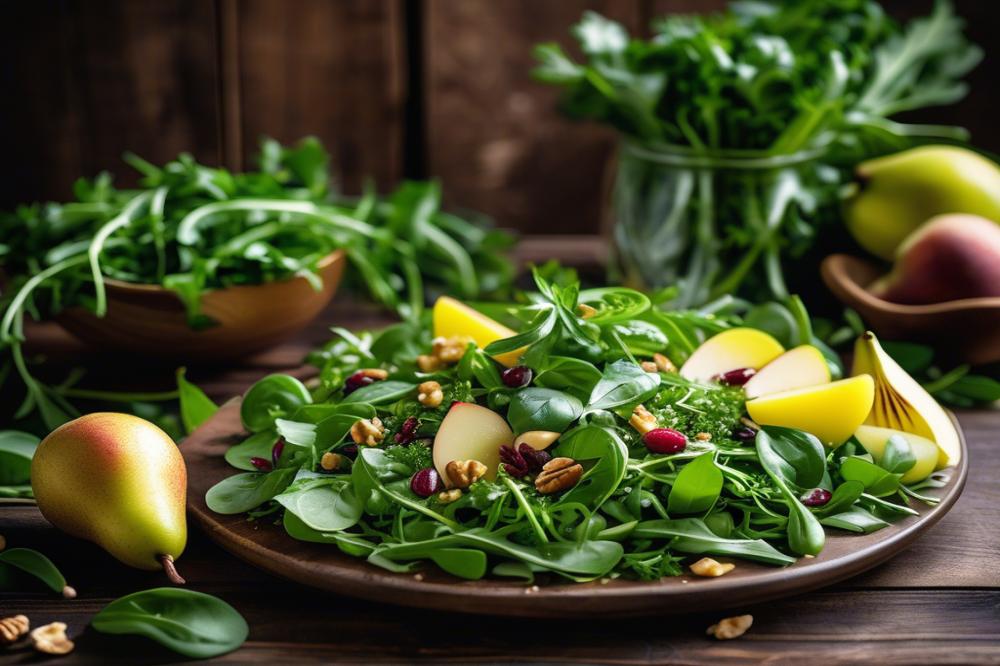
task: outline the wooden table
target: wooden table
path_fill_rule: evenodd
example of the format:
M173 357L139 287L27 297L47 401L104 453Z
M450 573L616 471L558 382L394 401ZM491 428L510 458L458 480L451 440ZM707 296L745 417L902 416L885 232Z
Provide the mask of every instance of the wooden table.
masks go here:
M837 664L1000 663L1000 467L1000 411L960 411L959 416L969 444L971 465L967 488L953 510L931 532L893 560L861 576L817 592L725 613L559 622L505 619L413 610L322 593L262 573L215 546L194 528L180 567L191 588L219 596L234 605L251 625L250 639L242 648L215 661L236 663L257 662L288 664L328 662L441 662L695 663L716 664L745 662ZM36 547L51 556L80 594L70 602L46 593L0 593L0 617L23 612L37 625L57 620L66 622L78 648L60 664L159 664L183 660L146 639L104 636L87 628L90 617L112 599L134 591L166 584L162 575L128 569L91 544L70 539L50 528L34 507L0 507L0 531L11 546ZM317 322L295 340L233 368L190 373L219 400L239 392L258 377L297 365L308 349L328 338L328 324L361 327L375 323L380 316L369 307L341 299ZM741 639L721 643L703 635L706 628L725 614L752 613L754 625ZM30 650L0 653L0 664L36 662L38 657ZM522 256L541 257L555 248L535 242L522 250ZM582 246L572 257L593 257L593 246Z

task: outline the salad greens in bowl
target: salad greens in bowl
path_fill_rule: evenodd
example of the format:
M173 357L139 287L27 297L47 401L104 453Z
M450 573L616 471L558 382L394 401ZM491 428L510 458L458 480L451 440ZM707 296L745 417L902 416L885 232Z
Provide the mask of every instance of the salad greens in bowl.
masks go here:
M582 289L573 281L551 282L535 271L537 290L513 302L468 304L440 297L429 316L363 334L335 328L338 337L310 356L320 374L307 385L289 375L269 375L248 389L239 408L245 435L224 453L235 473L209 488L204 501L212 512L280 524L292 539L323 544L393 572L413 572L431 564L458 578L585 581L615 578L654 580L690 571L708 577L725 575L743 560L779 568L822 552L829 531L870 533L917 512L913 503L933 504L962 453L956 428L935 401L883 352L871 333L860 335L854 367L847 378L838 358L816 338L801 303L793 298L738 314L723 303L701 310L663 310L653 297L625 288Z

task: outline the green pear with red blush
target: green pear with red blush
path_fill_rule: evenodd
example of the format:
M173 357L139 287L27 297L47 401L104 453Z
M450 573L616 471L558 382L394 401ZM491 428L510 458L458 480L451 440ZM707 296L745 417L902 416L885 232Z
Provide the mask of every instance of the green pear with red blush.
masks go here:
M142 569L165 569L172 582L184 583L172 564L184 550L187 532L185 510L187 475L183 459L173 440L154 424L132 415L117 413L93 413L64 424L48 435L39 445L33 458L31 471L32 487L39 508L46 519L64 532L96 543L125 564Z

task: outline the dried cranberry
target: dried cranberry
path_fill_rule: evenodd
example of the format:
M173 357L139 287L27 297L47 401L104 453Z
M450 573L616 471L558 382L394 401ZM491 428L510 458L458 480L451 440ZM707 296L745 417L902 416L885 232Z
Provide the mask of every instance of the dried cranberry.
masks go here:
M806 506L813 507L822 506L828 503L832 497L832 493L826 489L816 488L801 496L800 501Z
M419 424L418 419L414 417L408 417L401 426L399 431L394 436L394 441L398 444L409 444L414 441L417 428Z
M358 389L371 384L377 381L372 377L367 375L362 371L358 371L348 377L344 384L343 392L346 396Z
M410 489L417 495L421 497L426 498L443 490L443 485L436 469L432 467L428 467L420 470L413 475L410 482Z
M272 462L263 458L259 457L251 457L250 462L253 466L259 470L267 472L271 471L273 468Z
M531 369L525 366L514 366L503 371L501 376L504 384L510 388L518 388L526 386L530 383L533 377L533 373Z
M744 426L736 429L732 432L733 439L742 442L749 442L754 440L756 436L756 431L748 427Z
M742 386L757 373L753 368L739 368L722 373L717 377L718 381L729 386Z
M646 446L651 452L664 454L677 453L685 450L687 443L686 437L680 432L676 430L668 428L656 428L649 431L643 435L643 441Z
M278 467L278 462L283 452L285 444L283 438L279 438L272 448L271 455L272 463L274 467Z
M517 449L512 446L500 446L500 457L508 474L517 478L523 477L530 473L538 473L545 464L551 460L551 455L543 450L537 450L525 443L521 443Z

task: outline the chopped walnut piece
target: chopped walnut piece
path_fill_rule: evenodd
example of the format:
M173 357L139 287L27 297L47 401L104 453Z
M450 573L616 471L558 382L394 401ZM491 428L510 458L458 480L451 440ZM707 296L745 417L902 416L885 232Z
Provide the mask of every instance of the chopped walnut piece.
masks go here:
M698 441L705 442L711 441L712 437L711 433L705 432L700 432L695 435L695 439Z
M384 436L385 428L380 419L374 416L372 419L359 419L351 428L350 433L353 441L358 445L376 446L383 440Z
M437 381L424 381L418 387L418 394L417 398L421 405L430 408L438 407L442 403L444 396L441 386Z
M635 407L629 421L633 428L641 434L645 434L656 427L656 417L641 404Z
M441 369L444 365L442 361L437 357L432 355L419 355L416 359L416 365L421 372L427 373L431 373Z
M446 466L446 474L450 487L461 489L467 488L475 482L484 477L488 470L484 464L476 460L456 460L449 462Z
M690 570L695 574L702 577L720 577L735 569L735 564L729 563L721 563L711 558L705 557L690 565Z
M453 336L448 338L441 337L435 338L432 342L432 355L437 358L443 363L448 364L453 364L458 362L464 355L469 344L474 342L471 337L465 336Z
M342 466L345 457L337 453L329 452L325 452L321 458L320 463L321 469L328 471L334 471L338 469Z
M448 490L439 493L437 496L438 501L445 504L456 501L462 497L462 490L457 488L454 489Z
M74 644L66 635L67 624L60 622L54 622L32 630L30 635L36 650L47 654L58 655L69 654L74 648Z
M653 356L653 360L660 372L667 373L672 373L677 372L677 368L668 357L660 353L655 353Z
M711 626L706 630L706 634L711 635L720 640L728 640L737 638L741 636L751 627L753 620L753 615L743 615L725 618L718 623Z
M643 361L639 364L643 370L648 373L654 373L660 371L654 361Z

